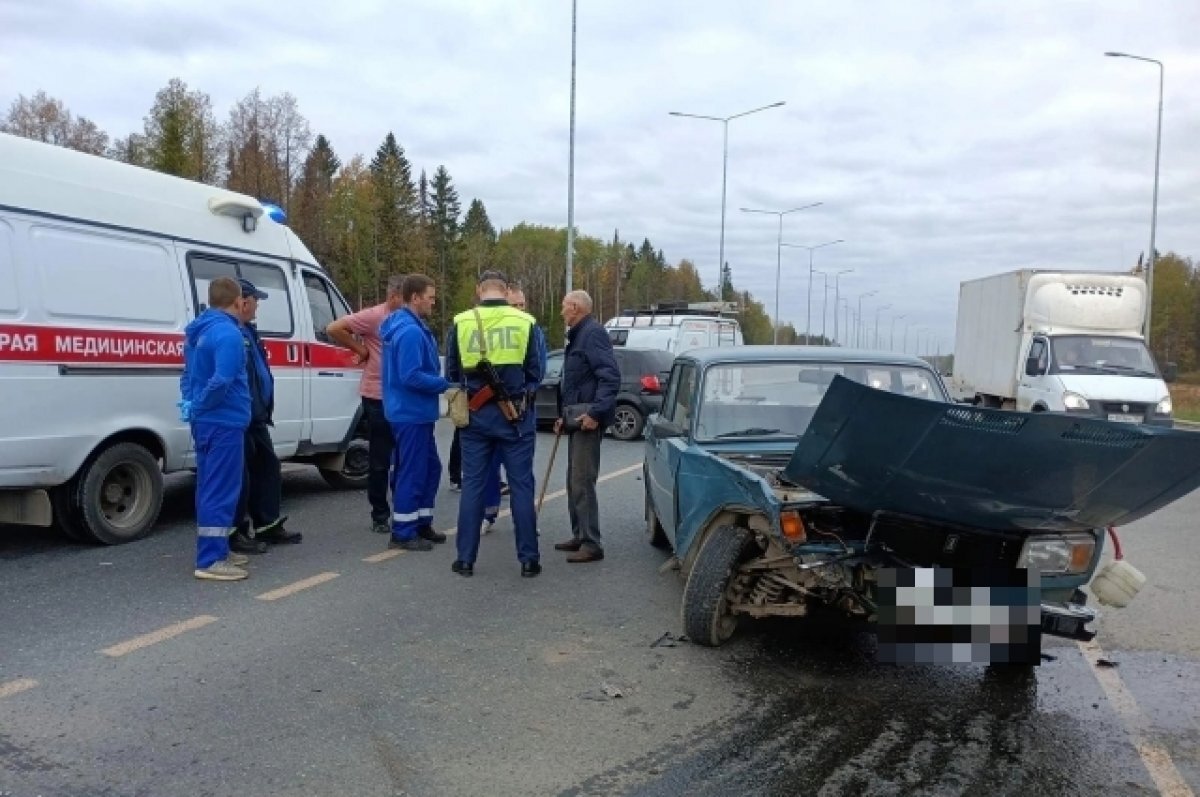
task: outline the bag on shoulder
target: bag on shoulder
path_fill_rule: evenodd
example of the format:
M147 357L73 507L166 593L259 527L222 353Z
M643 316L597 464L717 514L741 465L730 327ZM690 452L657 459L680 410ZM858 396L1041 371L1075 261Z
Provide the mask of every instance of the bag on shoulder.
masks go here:
M447 416L457 428L466 428L469 424L469 402L466 388L457 386L448 389L444 395L447 402Z

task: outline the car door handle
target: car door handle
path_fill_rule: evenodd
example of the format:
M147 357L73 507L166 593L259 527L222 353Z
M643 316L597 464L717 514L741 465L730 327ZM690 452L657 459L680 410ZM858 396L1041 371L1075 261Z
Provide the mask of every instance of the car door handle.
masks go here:
M323 376L338 377L340 378L344 376L344 374L340 372L318 371L318 376Z

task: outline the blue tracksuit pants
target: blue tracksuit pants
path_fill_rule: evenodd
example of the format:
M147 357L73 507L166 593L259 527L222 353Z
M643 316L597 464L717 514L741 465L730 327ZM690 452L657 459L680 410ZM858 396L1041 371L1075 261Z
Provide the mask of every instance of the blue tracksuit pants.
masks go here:
M514 524L517 555L521 563L539 561L534 494L533 458L537 433L530 418L519 425L514 425L505 420L494 403L471 415L470 425L461 430L462 461L462 494L460 498L456 542L458 560L472 564L476 561L480 540L480 530L490 496L485 495L491 483L495 485L495 502L499 504L499 471L494 457L498 457L506 472L510 489L510 506Z
M392 536L398 540L410 540L416 537L419 528L432 526L435 500L441 472L441 464L434 439L434 422L424 423L392 423L394 443L392 458L392 491L393 495Z
M192 425L196 454L197 476L195 495L198 535L197 540L196 567L201 570L229 556L228 536L236 525L237 511L243 479L245 429L199 422Z

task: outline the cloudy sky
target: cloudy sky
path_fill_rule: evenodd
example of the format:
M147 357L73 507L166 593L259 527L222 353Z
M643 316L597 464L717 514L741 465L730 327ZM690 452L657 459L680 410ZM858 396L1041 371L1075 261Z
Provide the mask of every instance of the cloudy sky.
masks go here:
M775 306L777 218L740 212L741 207L783 210L820 201L823 205L784 217L783 241L808 246L844 239L815 253L816 269L854 269L840 278L841 294L862 305L869 327L909 334L945 352L952 344L959 281L1021 267L1116 270L1131 267L1148 247L1159 70L1152 64L1101 55L1111 49L1156 58L1166 63L1158 248L1200 259L1200 5L1193 0L1099 0L739 2L712 0L580 0L578 14L575 222L584 234L652 240L671 262L690 258L708 285L716 284L720 237L722 124L668 116L670 110L721 117L782 100L787 105L731 121L725 253L737 285ZM211 95L219 116L257 85L267 94L291 91L315 130L328 136L342 159L372 151L393 130L417 167L447 166L464 198L481 197L499 228L525 222L561 226L566 224L571 12L569 0L420 0L262 3L149 0L0 0L0 108L41 88L117 137L139 129L156 91L174 76ZM807 316L808 252L783 248L781 316L803 331ZM814 333L821 329L824 291L817 275L812 318Z

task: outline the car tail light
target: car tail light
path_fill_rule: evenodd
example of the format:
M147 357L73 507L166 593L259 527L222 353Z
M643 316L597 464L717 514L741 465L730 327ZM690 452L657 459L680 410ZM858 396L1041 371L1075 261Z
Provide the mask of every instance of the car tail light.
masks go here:
M657 375L651 374L641 376L640 383L643 392L654 393L661 393L661 384Z
M783 511L780 516L780 524L782 533L789 541L798 543L805 542L807 538L805 526L798 512L792 511Z

